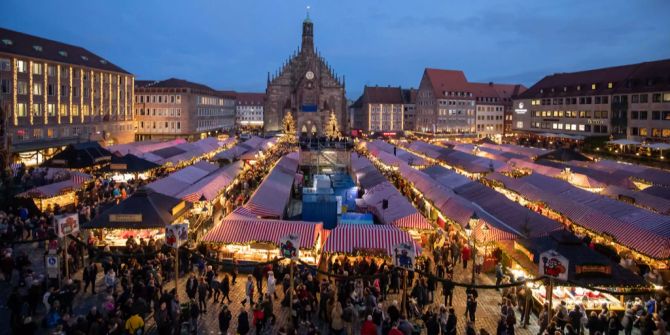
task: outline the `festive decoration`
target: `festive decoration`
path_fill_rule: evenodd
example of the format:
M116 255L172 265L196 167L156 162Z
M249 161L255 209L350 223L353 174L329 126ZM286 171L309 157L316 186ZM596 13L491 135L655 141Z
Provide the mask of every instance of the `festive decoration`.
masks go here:
M325 131L326 136L333 138L341 136L340 135L338 124L336 116L334 112L330 112L330 116L326 126Z
M296 128L295 121L290 111L288 111L285 115L283 121L283 130L285 134L290 135L294 135L296 130L295 131Z

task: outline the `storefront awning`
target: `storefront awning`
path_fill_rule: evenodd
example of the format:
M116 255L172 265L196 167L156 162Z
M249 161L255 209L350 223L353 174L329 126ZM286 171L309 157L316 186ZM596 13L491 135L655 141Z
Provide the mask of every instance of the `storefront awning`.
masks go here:
M396 245L403 243L415 245L409 233L392 226L382 225L339 224L335 229L331 230L323 250L327 253L347 253L352 254L356 252L364 253L367 249L375 252L380 250L385 251L388 256L393 255L393 251Z
M300 249L310 249L314 248L318 237L323 234L323 225L319 222L293 221L258 219L253 218L241 219L237 218L233 219L226 218L218 225L211 230L203 237L202 241L206 243L239 244L247 244L255 242L269 242L279 246L280 239L290 234L297 234L300 238Z

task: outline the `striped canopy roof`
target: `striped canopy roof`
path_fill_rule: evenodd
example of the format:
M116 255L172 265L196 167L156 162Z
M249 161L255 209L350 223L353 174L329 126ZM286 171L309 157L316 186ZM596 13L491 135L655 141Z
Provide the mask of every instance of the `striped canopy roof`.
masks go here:
M353 253L357 251L374 250L384 250L389 256L393 255L393 250L396 245L403 243L415 245L409 233L392 226L382 225L340 224L335 229L331 230L328 238L325 243L323 251L327 253Z
M233 219L226 218L218 225L211 230L203 237L202 241L206 243L239 244L245 244L253 242L267 242L279 245L280 239L285 236L291 234L296 234L300 236L300 249L312 249L317 241L317 237L323 234L323 227L322 223L299 221L289 221L248 218L244 219L237 218Z

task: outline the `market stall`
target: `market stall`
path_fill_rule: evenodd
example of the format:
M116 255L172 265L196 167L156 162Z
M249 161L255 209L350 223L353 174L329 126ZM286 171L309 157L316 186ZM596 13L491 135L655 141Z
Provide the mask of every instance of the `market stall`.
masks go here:
M151 238L157 241L165 239L165 227L170 224L181 223L185 221L191 205L183 200L165 195L144 188L136 191L133 195L95 217L92 221L82 224L82 228L91 230L95 237L97 246L125 247L131 239L138 243L140 238L147 240Z
M87 142L72 144L68 145L64 150L58 153L48 160L43 163L42 166L49 167L58 167L70 169L88 169L101 166L109 162L111 158L111 153L97 142L91 141L92 142Z
M298 165L298 161L297 152L283 156L277 163L252 195L244 207L260 217L278 219L283 218L287 206L289 202Z
M208 232L201 240L208 245L217 253L219 259L230 260L234 259L240 262L264 262L280 256L279 251L279 244L281 239L290 234L297 234L299 238L300 259L309 264L316 264L319 259L324 238L322 223L312 222L259 219L252 217L245 217L237 212L223 219L221 223Z
M86 183L92 179L91 175L75 171L66 171L65 179L57 182L33 188L17 195L18 197L31 199L39 210L43 212L51 212L57 206L64 207L77 204L77 199L76 192L83 187Z
M148 179L153 169L160 167L160 165L149 161L130 153L122 156L112 154L110 164L101 169L102 173L110 174L112 179L118 182L126 182L131 179L140 179L144 180Z
M396 246L402 243L414 246L416 256L420 256L420 251L408 233L394 226L382 225L346 224L339 224L336 228L332 229L324 245L323 252L329 256L325 259L330 263L333 258L350 257L363 257L370 256L385 260L392 260Z
M587 311L600 311L603 305L607 306L609 310L624 312L626 302L624 296L599 291L604 289L622 293L631 289L642 289L650 287L642 278L622 267L610 259L587 246L582 239L567 231L557 231L546 236L529 239L521 239L514 241L507 241L498 243L502 250L509 258L508 271L512 280L516 281L539 276L541 263L545 272L559 275L567 273L567 280L554 280L552 304L554 308L565 300L568 311L572 310L575 304L582 304ZM547 301L547 282L537 281L527 284L531 290L535 308L538 309ZM565 258L568 264L541 259L540 255L550 251L555 252L557 259Z

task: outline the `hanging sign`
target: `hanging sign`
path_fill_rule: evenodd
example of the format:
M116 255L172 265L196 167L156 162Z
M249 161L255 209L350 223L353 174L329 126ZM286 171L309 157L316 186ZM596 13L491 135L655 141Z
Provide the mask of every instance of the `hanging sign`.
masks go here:
M168 247L177 248L181 246L187 241L188 235L188 223L184 223L180 224L174 224L166 226L165 242Z
M58 216L56 219L57 227L57 235L61 238L67 235L73 234L79 232L79 221L78 214L70 214Z
M415 258L415 250L413 245L406 243L400 243L395 246L393 253L394 265L397 267L403 268L407 270L414 270Z
M550 278L566 281L568 280L568 276L569 262L567 258L559 254L554 250L549 250L540 254L539 274L546 276Z
M45 263L48 277L51 278L58 278L59 272L59 257L56 255L46 255L45 258Z
M297 260L299 256L299 251L300 239L299 235L295 234L290 234L285 236L280 239L280 257L288 258L293 260Z

